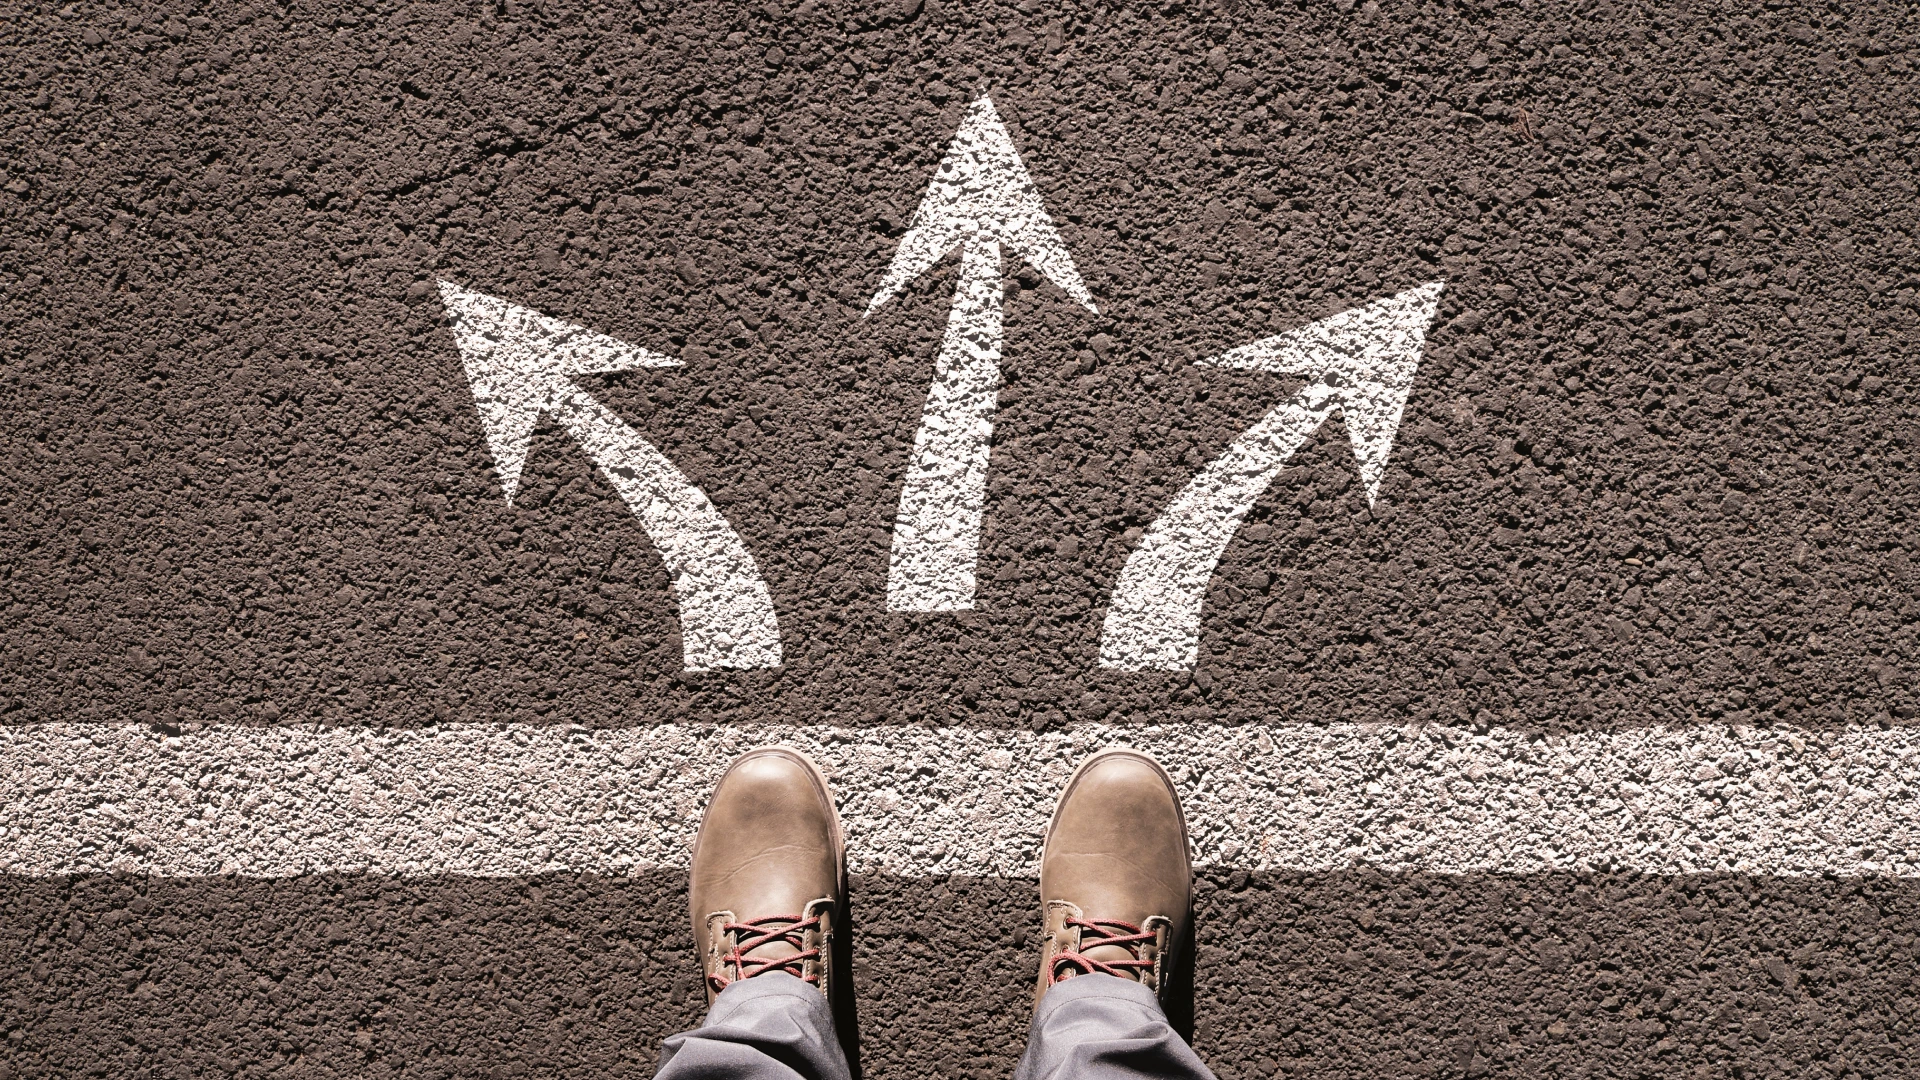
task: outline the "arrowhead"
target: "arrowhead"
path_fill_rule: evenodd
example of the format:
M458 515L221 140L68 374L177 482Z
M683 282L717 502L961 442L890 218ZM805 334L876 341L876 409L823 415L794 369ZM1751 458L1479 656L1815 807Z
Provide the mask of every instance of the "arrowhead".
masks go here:
M1444 282L1432 283L1320 320L1302 328L1246 345L1204 362L1217 366L1308 376L1337 398L1370 503L1375 499L1419 361L1425 332L1435 313Z
M975 238L996 240L1003 248L1025 260L1088 310L1098 313L1092 298L1042 204L1040 197L989 97L983 96L969 107L867 312L871 313L959 245Z
M548 411L573 390L570 375L618 371L639 367L678 366L678 361L508 302L441 281L439 288L508 504L514 498L534 427L541 413Z

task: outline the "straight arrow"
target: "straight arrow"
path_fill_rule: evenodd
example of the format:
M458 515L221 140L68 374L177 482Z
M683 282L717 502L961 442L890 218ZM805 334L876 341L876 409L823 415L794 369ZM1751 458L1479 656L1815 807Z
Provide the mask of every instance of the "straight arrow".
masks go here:
M680 612L684 665L687 670L775 667L781 663L781 642L769 591L743 541L705 495L637 431L572 383L572 375L679 365L678 361L442 280L441 293L508 503L514 499L534 427L541 414L553 414L599 467L652 539L668 572Z
M870 314L958 246L962 248L960 277L896 516L888 576L888 605L894 611L970 610L974 601L978 547L1003 345L1001 247L1029 263L1089 311L1097 311L990 99L984 96L970 105L866 313Z
M1203 600L1220 558L1244 517L1290 457L1336 409L1342 414L1370 505L1374 502L1443 284L1437 281L1203 361L1216 366L1307 376L1314 381L1272 410L1193 479L1143 537L1122 570L1103 626L1100 659L1103 666L1125 670L1189 670L1196 664Z

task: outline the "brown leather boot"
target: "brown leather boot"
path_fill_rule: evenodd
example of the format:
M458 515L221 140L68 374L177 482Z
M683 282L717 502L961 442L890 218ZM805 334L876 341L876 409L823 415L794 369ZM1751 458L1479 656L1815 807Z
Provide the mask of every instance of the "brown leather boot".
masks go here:
M692 857L689 897L696 943L701 952L709 1001L730 983L773 971L784 971L815 985L833 1002L835 930L845 911L846 881L843 837L832 798L821 770L800 751L778 746L751 750L732 763L715 788L704 815Z
M1153 758L1134 749L1110 748L1091 756L1070 778L1051 819L1042 855L1040 877L1045 933L1035 1002L1057 981L1096 972L1139 981L1166 1001L1170 977L1189 922L1192 885L1191 853L1184 819L1171 778Z

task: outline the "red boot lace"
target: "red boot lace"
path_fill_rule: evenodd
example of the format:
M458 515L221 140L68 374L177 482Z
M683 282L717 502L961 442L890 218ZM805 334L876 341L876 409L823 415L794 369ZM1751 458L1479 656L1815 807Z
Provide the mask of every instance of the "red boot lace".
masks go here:
M819 930L819 916L804 918L799 915L771 915L741 923L729 922L723 925L722 932L737 935L733 948L721 957L722 971L739 971L737 979L746 979L779 969L812 984L819 983L816 975L805 973L805 962L820 959L820 950L804 947L805 933ZM800 951L788 956L765 960L746 957L746 953L774 942L783 942ZM707 975L709 984L716 993L737 980L718 972Z
M1142 931L1139 926L1121 921L1097 919L1091 920L1069 917L1065 925L1082 930L1080 944L1081 950L1107 945L1125 947L1134 958L1126 960L1100 961L1086 956L1084 951L1063 951L1054 955L1049 964L1048 985L1061 980L1063 968L1078 968L1080 974L1101 973L1138 981L1137 972L1153 969L1154 960L1140 958L1137 946L1156 941L1156 934Z

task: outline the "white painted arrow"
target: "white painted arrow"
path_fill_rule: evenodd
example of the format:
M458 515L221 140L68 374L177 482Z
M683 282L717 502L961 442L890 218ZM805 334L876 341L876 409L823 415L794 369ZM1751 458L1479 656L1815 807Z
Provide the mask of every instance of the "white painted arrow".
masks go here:
M1124 670L1189 670L1196 664L1202 605L1221 555L1247 513L1290 457L1336 409L1341 412L1370 504L1375 500L1421 353L1425 331L1435 313L1444 283L1433 282L1287 333L1246 345L1204 362L1211 365L1307 376L1315 381L1263 417L1193 479L1143 537L1122 570L1102 631L1100 664Z
M774 667L781 663L781 643L769 591L743 541L703 493L628 424L573 384L571 375L679 365L678 361L442 280L440 290L509 505L515 495L534 427L541 414L552 413L602 470L655 544L669 575L681 618L684 666L689 670Z
M870 314L958 246L963 247L960 278L901 496L893 537L888 578L888 608L897 611L960 611L973 607L978 546L1003 343L1000 247L1028 262L1089 311L1097 311L990 99L983 96L969 107L866 313Z

